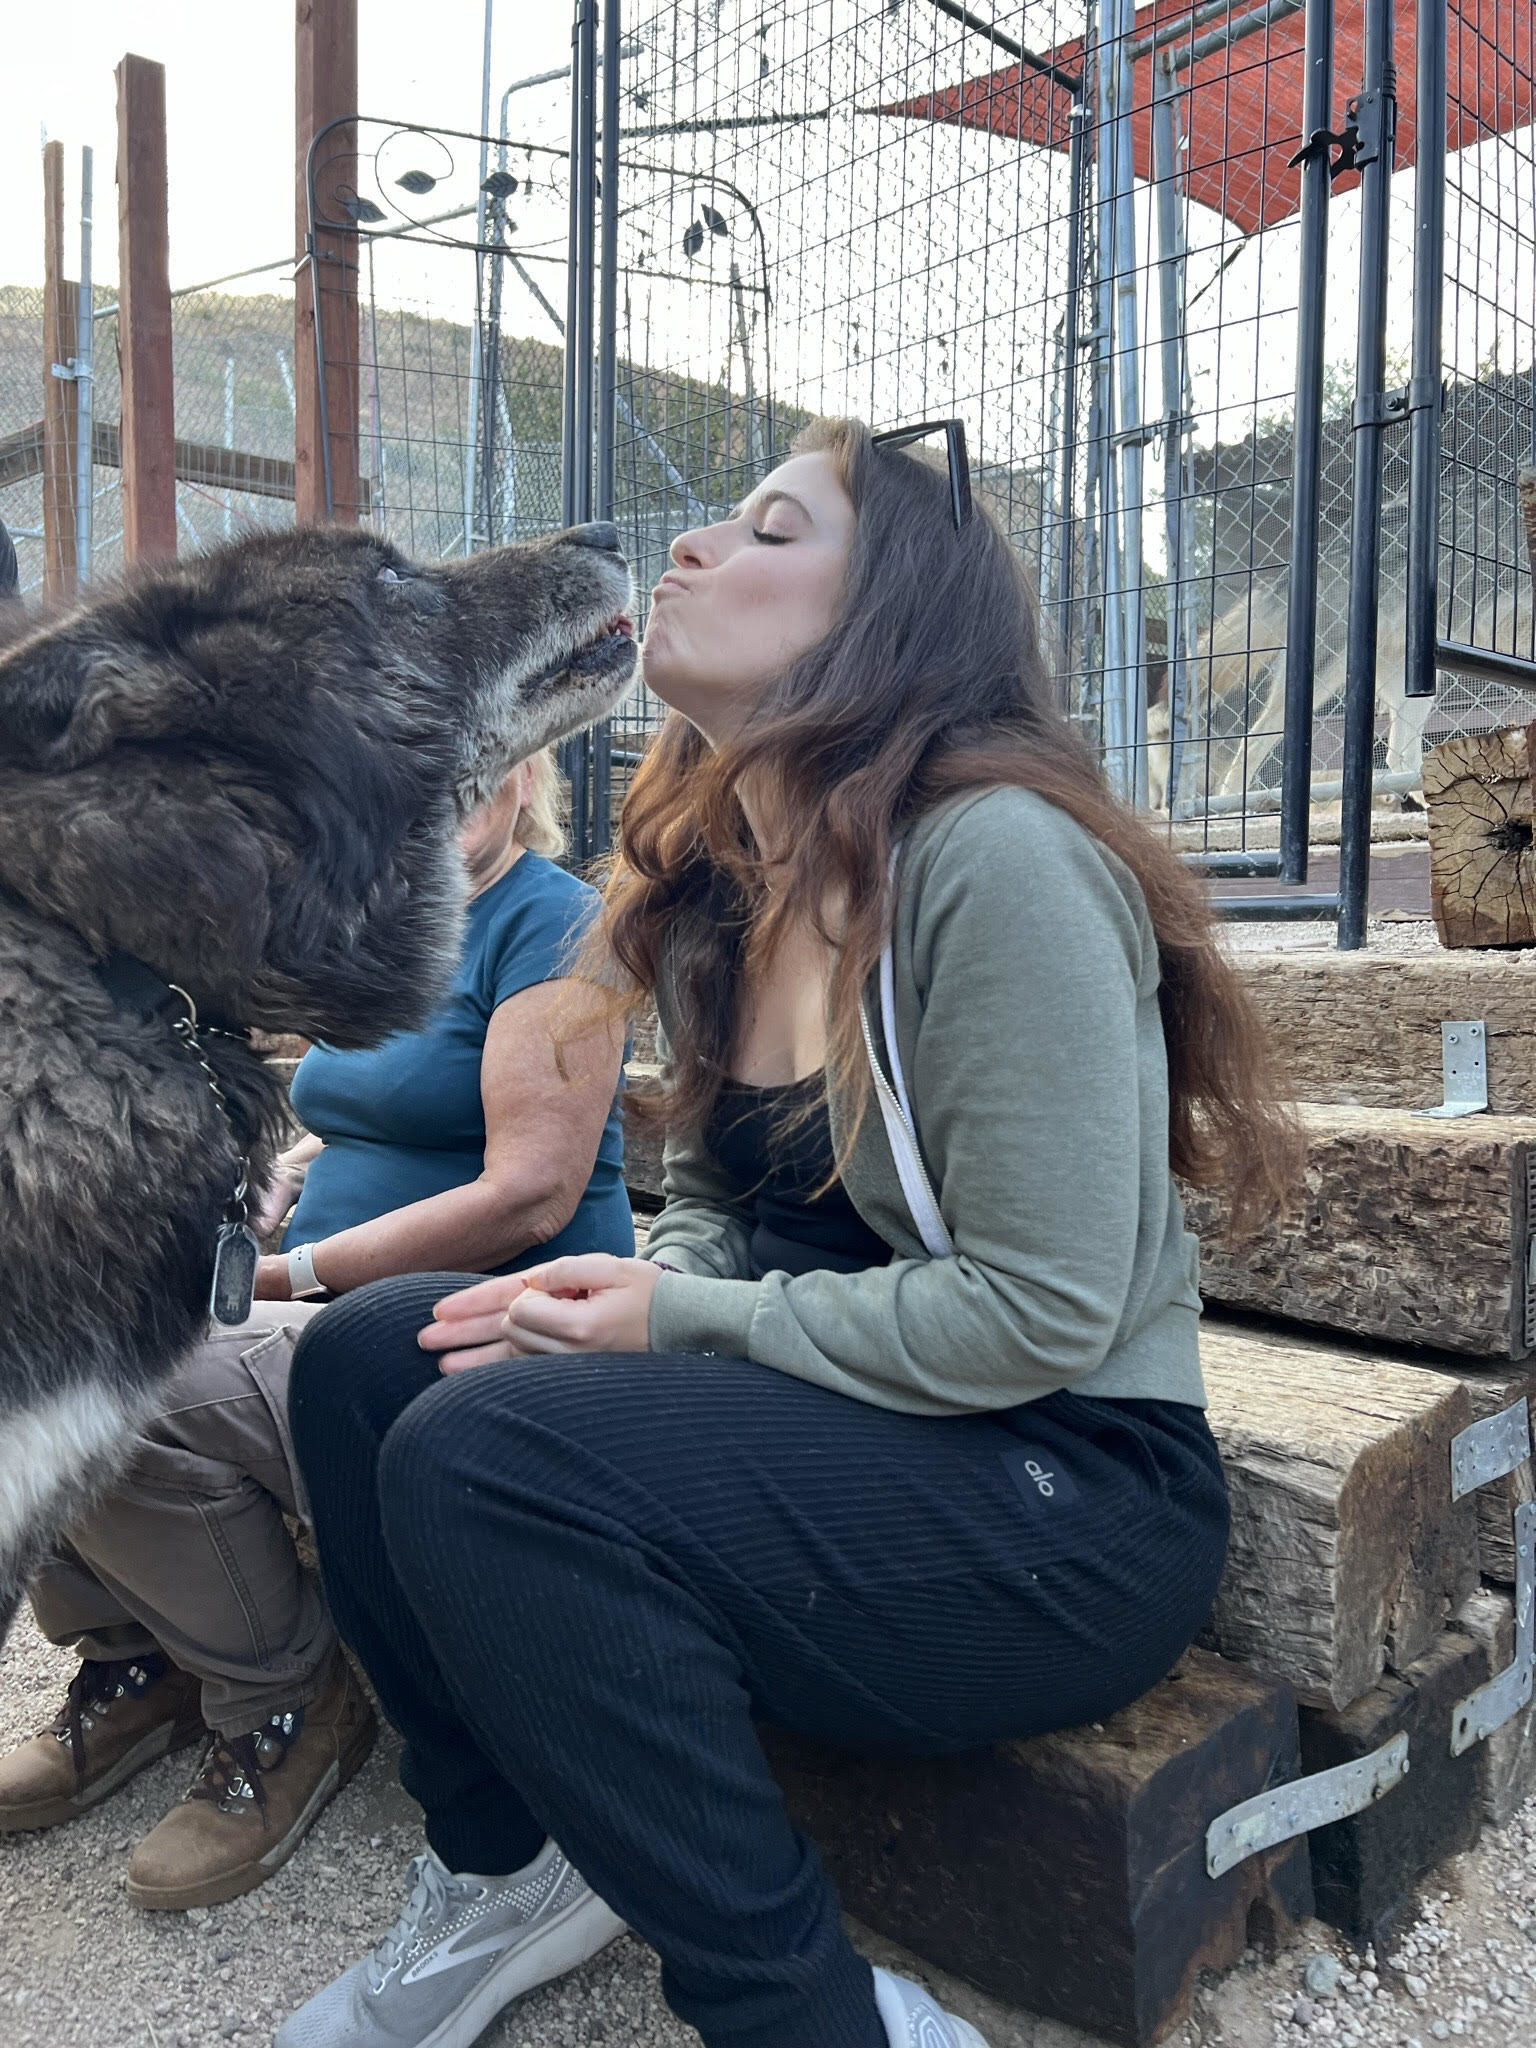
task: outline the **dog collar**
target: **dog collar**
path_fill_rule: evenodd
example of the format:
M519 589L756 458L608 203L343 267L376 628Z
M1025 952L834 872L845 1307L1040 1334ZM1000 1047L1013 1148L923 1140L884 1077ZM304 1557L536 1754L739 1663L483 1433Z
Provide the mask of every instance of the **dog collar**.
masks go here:
M114 953L93 964L93 972L114 1002L147 1018L160 1018L173 1027L186 1016L188 1005L180 992L143 961L125 953Z

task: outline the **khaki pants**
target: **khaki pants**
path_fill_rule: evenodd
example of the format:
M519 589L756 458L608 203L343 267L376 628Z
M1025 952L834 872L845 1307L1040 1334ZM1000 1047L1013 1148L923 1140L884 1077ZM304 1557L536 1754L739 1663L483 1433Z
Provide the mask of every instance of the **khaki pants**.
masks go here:
M277 1712L308 1703L318 1689L337 1639L315 1581L303 1570L283 1517L306 1514L287 1422L287 1383L296 1336L320 1303L259 1302L246 1324L209 1335L166 1387L161 1411L141 1432L119 1483L42 1568L33 1583L30 1603L45 1637L90 1659L113 1660L162 1649L179 1667L202 1681L204 1719L222 1735L248 1732Z

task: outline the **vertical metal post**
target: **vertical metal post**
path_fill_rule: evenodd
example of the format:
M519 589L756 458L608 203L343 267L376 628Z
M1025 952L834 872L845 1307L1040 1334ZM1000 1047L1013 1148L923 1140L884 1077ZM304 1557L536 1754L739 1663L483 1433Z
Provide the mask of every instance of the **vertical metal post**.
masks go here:
M1064 680L1072 673L1072 629L1075 565L1075 497L1077 448L1077 360L1080 343L1082 248L1082 224L1087 163L1087 109L1080 100L1069 109L1068 177L1069 201L1065 299L1063 319L1064 340L1057 503L1057 528L1052 552L1054 591L1057 601L1057 631Z
M586 521L592 517L593 447L593 330L596 48L597 0L576 0L573 26L572 115L569 173L570 200L562 462L562 517L568 526ZM562 746L562 764L570 783L573 853L580 863L591 857L590 749L586 736L579 735Z
M75 355L75 385L77 405L76 557L77 582L81 585L90 581L93 533L94 327L92 284L93 182L93 150L87 145L81 151L81 199L77 337Z
M1145 440L1141 416L1141 342L1137 279L1134 152L1131 112L1134 99L1134 72L1130 49L1134 30L1135 0L1122 0L1114 53L1116 117L1114 139L1116 157L1115 338L1120 394L1118 441L1120 445L1123 536L1124 676L1126 738L1131 751L1126 764L1126 793L1145 807L1148 794L1148 762L1146 745L1145 608L1143 529Z
M463 472L463 554L470 555L475 549L478 491L484 308L486 219L488 195L485 189L489 171L489 130L494 0L485 0L483 27L482 94L475 241L475 315L471 330L467 428Z
M44 147L44 313L41 375L43 416L42 479L45 595L52 601L73 598L77 588L78 413L73 366L79 324L77 287L66 277L64 193L65 177L63 144L55 139Z
M1321 481L1324 356L1330 171L1329 144L1323 139L1332 127L1334 75L1334 0L1306 0L1302 142L1305 153L1300 195L1297 379L1293 435L1292 510L1289 559L1281 813L1281 881L1302 884L1308 876Z
M1362 168L1357 366L1352 461L1353 490L1345 690L1345 719L1341 832L1339 948L1354 951L1365 943L1368 899L1379 594L1381 486L1385 401L1385 371L1390 187L1395 138L1394 0L1366 0L1362 91L1353 106L1361 140L1356 159Z
M598 332L594 512L598 519L614 518L617 392L617 296L620 114L620 0L603 0L600 210L598 257ZM606 853L612 841L611 738L611 722L604 720L592 734L592 853Z
M1409 398L1410 428L1406 639L1404 689L1407 698L1428 698L1436 695L1436 646L1439 616L1439 501L1440 497L1445 196L1447 141L1447 0L1417 0L1415 228L1414 255L1414 320Z
M1099 0L1099 17L1094 59L1096 113L1095 136L1095 378L1099 429L1094 452L1099 501L1102 630L1100 671L1101 739L1108 781L1120 794L1130 795L1132 785L1125 718L1124 569L1116 458L1115 293L1117 210L1115 191L1118 163L1114 114L1118 79L1118 0Z
M1159 266L1162 392L1164 421L1164 509L1168 574L1167 653L1169 727L1168 804L1174 813L1182 765L1187 711L1189 536L1184 501L1185 440L1188 422L1188 380L1185 347L1186 250L1177 181L1177 95L1172 51L1166 48L1154 57L1152 136Z

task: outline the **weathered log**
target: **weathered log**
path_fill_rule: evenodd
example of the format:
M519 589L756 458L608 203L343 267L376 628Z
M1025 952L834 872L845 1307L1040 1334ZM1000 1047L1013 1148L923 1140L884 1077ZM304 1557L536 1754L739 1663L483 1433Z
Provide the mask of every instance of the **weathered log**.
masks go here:
M1423 760L1422 784L1429 826L1431 906L1442 943L1448 947L1531 947L1536 941L1536 725L1521 725L1496 731L1462 734L1428 750Z
M1208 1300L1349 1333L1494 1359L1522 1359L1536 1346L1530 1265L1531 1195L1536 1164L1536 1119L1482 1116L1446 1121L1419 1118L1404 1112L1309 1105L1302 1109L1309 1142L1304 1187L1294 1213L1247 1244L1232 1245L1223 1240L1224 1202L1210 1190L1191 1193L1190 1221L1203 1240L1202 1289Z
M1106 1723L937 1760L854 1758L769 1730L764 1739L798 1824L816 1841L850 1912L876 1931L996 1996L1134 2048L1156 2041L1187 2015L1198 1972L1228 1968L1253 1941L1283 1934L1311 1908L1306 1843L1297 1840L1250 1859L1214 1881L1205 1874L1205 1829L1225 1809L1297 1774L1296 1708L1287 1687L1193 1651L1163 1683Z
M1301 1709L1301 1746L1304 1770L1310 1774L1367 1756L1402 1732L1409 1736L1409 1774L1363 1812L1313 1831L1310 1840L1317 1912L1359 1946L1372 1942L1383 1949L1416 1886L1444 1859L1474 1846L1482 1825L1484 1764L1479 1745L1457 1757L1451 1754L1450 1737L1455 1706L1492 1674L1488 1647L1457 1629L1447 1630L1423 1657L1399 1675L1389 1675L1361 1699L1342 1711Z
M1239 953L1233 961L1265 1027L1290 1091L1296 1100L1410 1110L1438 1103L1442 1092L1442 1021L1476 1019L1485 1022L1490 1109L1495 1113L1536 1113L1536 951L1435 953L1407 958L1361 953Z
M1200 1337L1211 1424L1222 1454L1232 1505L1232 1533L1227 1567L1204 1640L1223 1655L1288 1681L1307 1702L1341 1709L1369 1690L1389 1664L1401 1670L1425 1653L1476 1586L1477 1521L1474 1500L1450 1498L1450 1442L1472 1417L1467 1390L1453 1379L1391 1360L1309 1345L1206 1320Z
M1502 1827L1536 1790L1536 1704L1533 1700L1506 1721L1471 1752L1480 1758L1483 1777L1483 1811L1485 1820ZM1493 1676L1508 1668L1515 1654L1515 1608L1511 1595L1487 1586L1474 1594L1457 1618L1457 1628L1484 1646Z

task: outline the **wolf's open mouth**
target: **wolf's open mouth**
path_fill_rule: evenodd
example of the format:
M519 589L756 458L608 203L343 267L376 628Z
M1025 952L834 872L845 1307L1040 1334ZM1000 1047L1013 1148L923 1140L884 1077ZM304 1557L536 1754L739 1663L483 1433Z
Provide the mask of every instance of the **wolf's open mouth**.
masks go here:
M613 615L602 630L575 650L528 679L524 689L534 689L554 682L566 675L585 677L601 676L632 663L635 654L634 627L630 615L621 612Z

